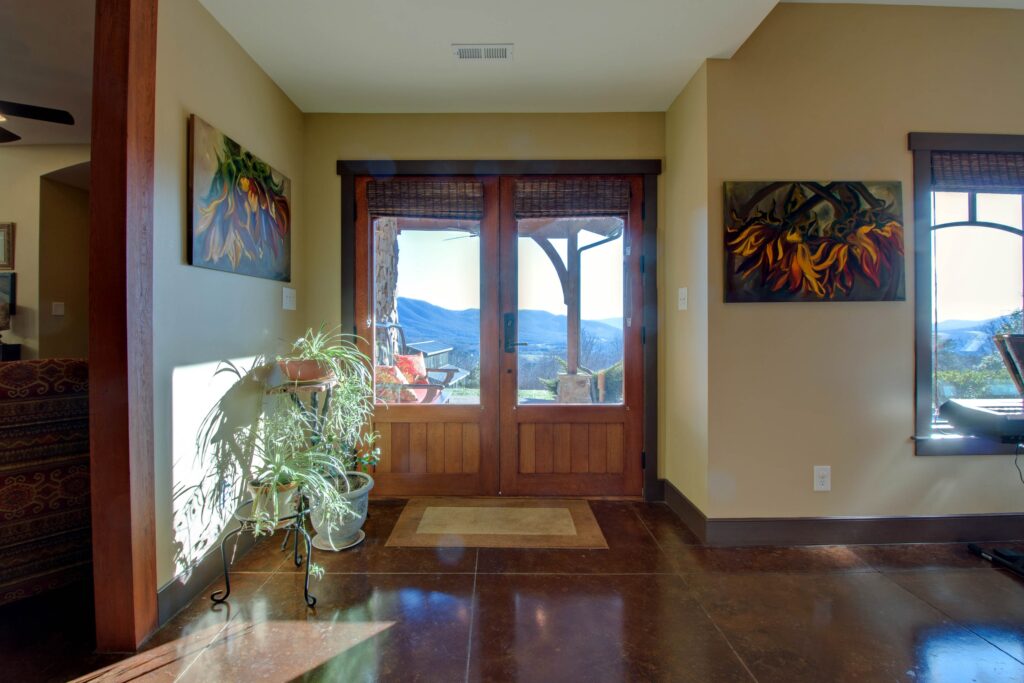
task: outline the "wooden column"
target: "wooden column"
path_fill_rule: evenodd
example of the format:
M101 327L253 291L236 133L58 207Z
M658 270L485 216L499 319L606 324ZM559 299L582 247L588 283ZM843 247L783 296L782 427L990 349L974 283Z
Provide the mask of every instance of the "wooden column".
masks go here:
M133 651L157 626L157 605L154 488L152 357L152 261L154 121L157 0L97 0L93 80L90 257L90 414L92 525L97 647L99 651Z

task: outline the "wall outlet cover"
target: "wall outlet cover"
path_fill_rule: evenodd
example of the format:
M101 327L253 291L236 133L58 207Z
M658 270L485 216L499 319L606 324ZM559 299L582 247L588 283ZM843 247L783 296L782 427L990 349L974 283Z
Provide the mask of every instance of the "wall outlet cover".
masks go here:
M817 492L826 492L831 490L831 470L830 466L814 466L813 471L814 478L813 485L813 490Z
M678 288L678 310L683 311L687 310L688 306L688 290L686 287Z

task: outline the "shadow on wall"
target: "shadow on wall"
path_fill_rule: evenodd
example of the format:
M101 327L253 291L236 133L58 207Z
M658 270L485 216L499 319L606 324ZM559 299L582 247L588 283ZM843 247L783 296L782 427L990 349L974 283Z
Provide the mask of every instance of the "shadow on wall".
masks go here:
M198 563L214 547L243 497L246 482L242 481L243 474L251 471L254 432L264 406L266 381L272 368L261 356L174 368L172 380L173 440L174 458L172 475L173 487L172 509L175 573L183 583Z

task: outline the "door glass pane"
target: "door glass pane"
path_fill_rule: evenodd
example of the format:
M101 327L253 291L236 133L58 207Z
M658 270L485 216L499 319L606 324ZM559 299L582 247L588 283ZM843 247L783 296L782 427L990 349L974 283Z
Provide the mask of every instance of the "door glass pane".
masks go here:
M373 220L373 287L375 326L376 399L378 403L432 404L447 403L477 404L480 399L480 225L478 221L386 217Z
M1021 237L1017 234L986 227L955 227L935 230L932 234L933 261L934 397L933 412L949 398L1015 398L1018 394L992 341L994 333L1022 333L1021 305L1024 298ZM979 214L982 205L979 197Z
M627 322L624 317L624 220L613 217L524 219L518 220L518 340L523 346L518 347L518 403L594 403L619 404L623 402L623 331Z

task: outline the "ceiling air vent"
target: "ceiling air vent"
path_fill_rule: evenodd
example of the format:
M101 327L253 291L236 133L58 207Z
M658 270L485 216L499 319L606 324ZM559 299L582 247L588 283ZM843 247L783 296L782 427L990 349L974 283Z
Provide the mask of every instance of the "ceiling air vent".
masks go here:
M513 55L513 44L451 44L452 50L457 61L491 62L496 61L512 61Z

